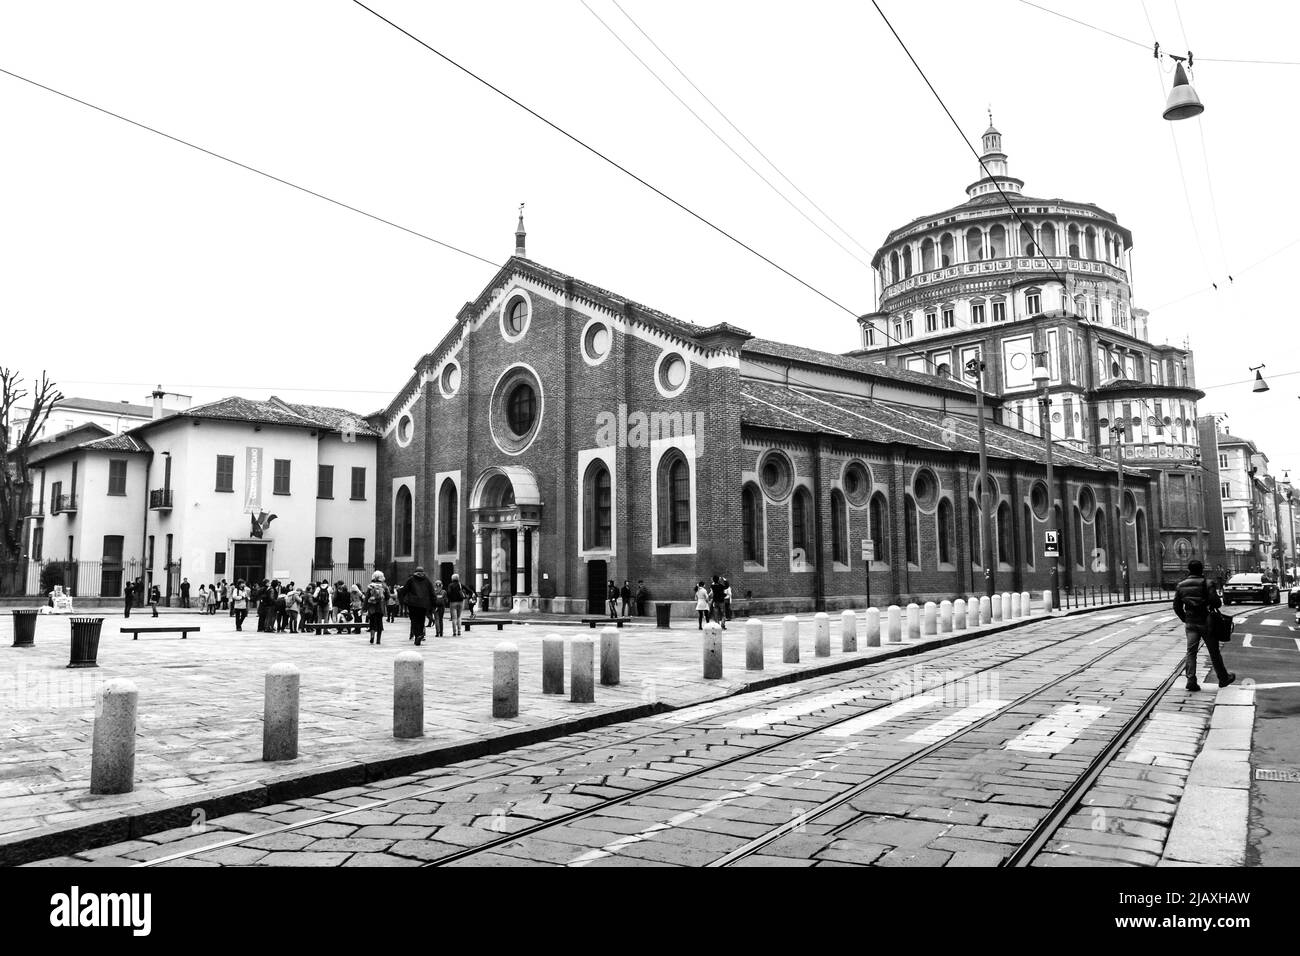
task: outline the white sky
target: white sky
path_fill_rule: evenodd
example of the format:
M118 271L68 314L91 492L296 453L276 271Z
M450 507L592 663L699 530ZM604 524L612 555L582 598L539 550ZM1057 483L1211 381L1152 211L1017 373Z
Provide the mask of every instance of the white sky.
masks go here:
M701 325L726 320L759 335L841 352L859 346L854 319L724 239L346 0L101 3L5 0L0 5L0 66L502 263L512 252L516 204L526 200L529 257ZM6 330L0 362L32 373L48 367L68 394L142 401L154 382L204 401L235 393L373 410L386 402L495 269L229 165L0 74L0 309ZM1256 440L1278 468L1300 468L1300 364L1288 278L1300 262L1294 191L1295 106L1300 67L1227 64L1209 58L1296 59L1300 4L1183 0L1184 42L1173 0L1145 0L1163 49L1196 53L1195 85L1207 108L1200 120L1169 124L1141 2L1043 0L1043 4L1144 43L1145 50L1010 0L881 0L881 5L975 143L991 103L1012 167L1029 195L1097 202L1134 232L1134 304L1150 309L1154 341L1190 339L1201 386L1249 379L1248 366L1266 362L1273 391L1254 396L1248 384L1210 389L1200 411L1228 412L1231 430ZM618 1L728 117L864 247L873 251L891 227L960 202L978 166L869 2ZM791 210L686 112L578 0L453 3L371 0L378 10L859 313L872 309L872 274ZM610 0L587 3L757 166L762 161L698 98ZM1220 243L1201 145L1202 129L1223 238ZM1177 168L1171 131L1181 149L1191 209ZM1214 282L1221 288L1160 308Z

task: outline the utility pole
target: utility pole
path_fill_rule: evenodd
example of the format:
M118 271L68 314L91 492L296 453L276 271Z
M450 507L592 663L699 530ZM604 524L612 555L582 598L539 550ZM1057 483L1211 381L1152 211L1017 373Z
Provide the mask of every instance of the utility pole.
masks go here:
M983 380L983 372L987 369L981 354L966 363L966 375L975 379L978 435L980 528L983 540L982 552L985 580L985 594L991 598L995 595L995 567L992 534L991 496L989 492Z

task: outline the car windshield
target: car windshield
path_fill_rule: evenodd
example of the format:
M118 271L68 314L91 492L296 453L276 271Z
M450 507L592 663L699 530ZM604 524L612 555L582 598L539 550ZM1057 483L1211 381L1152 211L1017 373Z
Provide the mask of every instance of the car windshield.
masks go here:
M1228 584L1239 585L1259 584L1264 582L1262 574L1235 574L1229 580Z

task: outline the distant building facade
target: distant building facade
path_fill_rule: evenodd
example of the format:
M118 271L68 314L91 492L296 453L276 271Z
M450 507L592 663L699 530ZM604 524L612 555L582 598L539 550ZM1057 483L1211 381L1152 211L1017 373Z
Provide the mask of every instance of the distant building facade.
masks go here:
M1206 459L1207 493L1206 511L1211 540L1209 563L1228 571L1277 571L1290 565L1294 546L1293 535L1285 531L1295 510L1294 503L1288 511L1285 487L1270 473L1268 456L1252 441L1218 429L1213 417L1205 416L1198 423Z
M190 403L190 396L158 390L153 395L151 405L129 403L124 400L117 402L81 397L64 397L52 407L50 414L35 437L42 439L88 424L98 425L113 435L120 434L157 417L187 408ZM18 408L15 415L15 424L20 430L30 415L30 409Z

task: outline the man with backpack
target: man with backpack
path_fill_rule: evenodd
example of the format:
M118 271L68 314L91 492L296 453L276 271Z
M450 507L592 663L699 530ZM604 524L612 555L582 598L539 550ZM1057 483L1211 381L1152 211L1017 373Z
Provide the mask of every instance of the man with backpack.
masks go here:
M1216 591L1206 581L1202 562L1193 559L1188 565L1188 576L1177 584L1173 606L1174 613L1185 625L1187 648L1185 665L1186 687L1187 691L1197 691L1201 689L1197 679L1197 662L1200 643L1204 642L1221 688L1230 685L1235 679L1235 674L1227 671L1224 665L1218 641L1210 632L1210 617L1222 604Z

